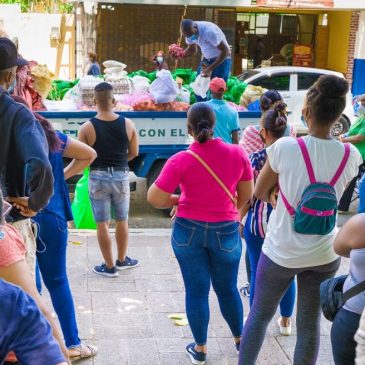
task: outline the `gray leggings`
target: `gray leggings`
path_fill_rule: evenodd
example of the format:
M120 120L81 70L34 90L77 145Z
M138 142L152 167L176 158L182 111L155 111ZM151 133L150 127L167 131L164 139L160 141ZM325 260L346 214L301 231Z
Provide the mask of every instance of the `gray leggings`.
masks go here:
M255 298L243 331L240 348L239 365L255 365L259 353L263 343L268 325L275 314L281 299L296 275L297 275L298 292L297 309L297 339L294 356L294 365L312 365L316 364L319 348L321 307L320 309L319 287L321 282L334 276L340 265L340 258L329 264L320 266L294 269L285 268L276 264L262 253L258 265L256 280Z

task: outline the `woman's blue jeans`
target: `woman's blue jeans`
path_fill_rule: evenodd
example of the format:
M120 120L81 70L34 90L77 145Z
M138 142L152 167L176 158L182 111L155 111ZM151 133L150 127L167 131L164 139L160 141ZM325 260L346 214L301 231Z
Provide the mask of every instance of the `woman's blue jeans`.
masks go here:
M208 223L181 218L177 218L174 223L172 234L172 246L180 267L185 285L186 297L186 310L188 319L196 344L205 345L207 341L207 332L210 313L208 300L211 282L218 299L221 312L228 325L234 337L240 337L243 327L243 307L237 287L237 279L242 249L242 244L239 232L239 224L234 222Z
M66 221L51 213L43 210L33 220L38 223L37 252L37 262L44 282L50 294L53 305L61 326L67 348L79 345L81 342L78 336L78 330L76 320L75 309L66 270L66 257L68 229ZM40 289L39 281L36 286Z
M356 313L351 312L343 308L341 308L337 313L333 322L331 330L331 337L332 349L335 365L354 365L355 361L356 345L354 338L355 334L358 329L360 321L360 315Z
M250 230L245 227L244 231L244 235L250 263L251 270L250 293L250 305L251 307L254 299L257 267L262 250L264 239L260 236L252 234ZM280 303L280 313L282 317L291 317L293 313L296 295L296 285L294 279L291 284L282 299Z

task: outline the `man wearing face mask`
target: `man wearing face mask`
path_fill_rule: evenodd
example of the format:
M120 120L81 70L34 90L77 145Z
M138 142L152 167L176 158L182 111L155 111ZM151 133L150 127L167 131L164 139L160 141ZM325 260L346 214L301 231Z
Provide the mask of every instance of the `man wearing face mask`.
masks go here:
M14 87L16 72L18 64L18 54L15 44L7 38L0 38L0 134L1 138L0 149L0 180L6 190L9 201L18 203L26 208L22 215L14 207L8 217L10 221L21 233L27 246L27 261L30 266L31 272L34 273L35 265L35 239L29 217L33 216L42 208L47 205L49 199L53 193L53 179L52 170L48 158L48 146L43 132L40 126L35 120L31 112L24 106L14 101L8 94L8 90Z
M364 168L365 164L365 95L361 95L358 99L360 106L358 110L358 120L352 125L347 133L340 136L340 140L345 143L352 143L359 151L364 161L364 165L360 166L360 171ZM358 176L351 181L349 185L345 191L339 203L339 207L338 208L340 212L348 212L351 203L353 192L355 188ZM360 201L358 209L358 213L365 213L365 173L360 181L359 190Z
M181 31L185 38L188 45L188 47L185 51L184 58L190 57L198 53L198 45L202 53L202 60L197 71L201 75L212 79L216 77L224 79L227 83L231 69L231 53L225 36L221 29L214 23L203 21L194 21L190 19L186 19L181 22Z

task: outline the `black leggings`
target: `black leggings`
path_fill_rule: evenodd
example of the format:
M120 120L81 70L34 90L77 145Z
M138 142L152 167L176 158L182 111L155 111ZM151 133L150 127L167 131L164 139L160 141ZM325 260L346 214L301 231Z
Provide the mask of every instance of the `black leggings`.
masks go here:
M257 272L255 294L254 301L244 328L240 346L239 365L255 365L259 353L264 340L267 328L271 320L275 314L278 306L284 294L292 282L295 276L297 276L298 291L297 310L297 339L294 356L293 365L314 365L317 359L319 347L321 310L320 306L319 289L321 282L334 276L340 265L340 259L325 265L303 268L286 268L278 265L271 260L263 253L261 253Z

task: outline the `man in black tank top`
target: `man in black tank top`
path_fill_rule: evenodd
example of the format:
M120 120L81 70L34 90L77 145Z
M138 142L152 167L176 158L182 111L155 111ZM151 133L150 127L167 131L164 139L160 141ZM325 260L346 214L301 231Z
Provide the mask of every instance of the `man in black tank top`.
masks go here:
M95 102L97 110L97 115L81 127L79 134L79 140L94 148L97 153L97 157L90 167L89 192L94 218L97 224L97 236L100 248L105 262L92 268L94 272L103 276L112 277L118 276L118 271L139 266L139 262L127 256L128 238L128 218L130 194L129 189L129 171L128 162L138 155L138 139L136 130L132 121L112 112L115 103L112 86L104 81L95 87ZM112 240L109 232L110 214L111 210L115 212L116 228L115 240L117 244L118 258L114 262L112 251Z

